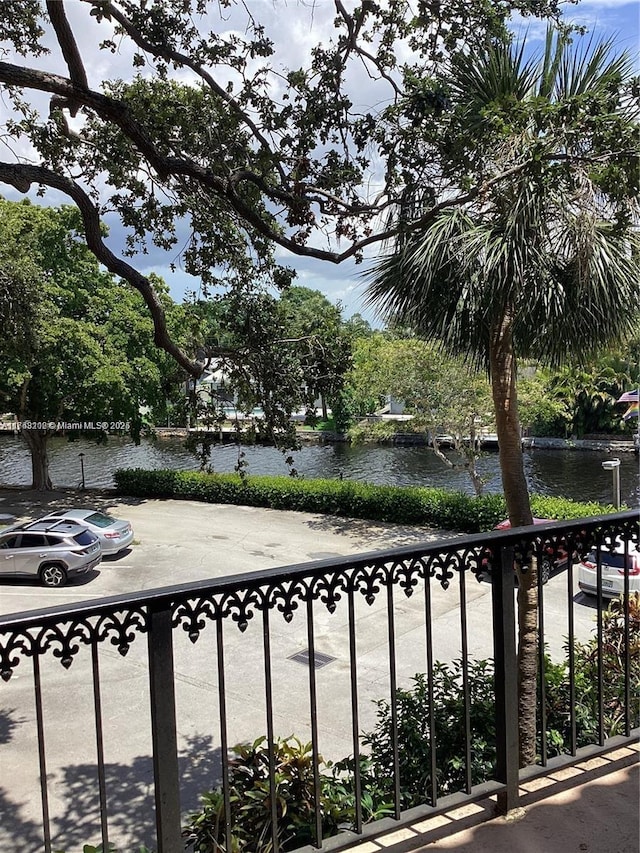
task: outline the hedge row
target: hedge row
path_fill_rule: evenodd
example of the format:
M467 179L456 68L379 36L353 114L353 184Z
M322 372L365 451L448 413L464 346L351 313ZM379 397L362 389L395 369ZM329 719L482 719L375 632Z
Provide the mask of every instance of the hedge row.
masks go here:
M169 498L320 513L348 517L407 524L421 524L445 530L473 533L491 529L507 515L503 495L468 496L460 492L431 488L385 486L349 481L266 476L251 476L243 478L236 474L210 474L198 472L133 468L117 470L114 475L118 494L151 498ZM532 508L535 515L546 518L565 519L595 515L614 510L596 503L580 503L561 498L532 496Z

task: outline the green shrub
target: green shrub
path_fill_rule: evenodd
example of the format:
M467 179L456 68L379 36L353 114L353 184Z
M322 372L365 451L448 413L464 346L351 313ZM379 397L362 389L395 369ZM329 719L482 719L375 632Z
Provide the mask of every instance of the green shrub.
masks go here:
M604 725L606 738L624 733L625 713L625 621L623 601L619 599L611 602L603 615L603 641L602 648ZM598 642L596 636L585 643L576 642L574 648L575 672L575 706L577 747L597 742L599 737L598 724ZM545 657L545 671L548 748L550 756L568 751L571 744L570 691L568 663L555 664ZM631 593L629 599L630 705L629 712L631 727L640 726L640 593Z
M603 505L594 501L588 502L576 502L566 498L560 497L537 495L531 495L531 506L533 515L540 518L555 519L559 520L600 515L617 511L612 504Z
M507 516L503 495L470 496L460 492L429 488L384 486L350 481L261 476L240 476L236 474L213 474L191 471L119 469L114 475L119 494L151 498L172 498L310 512L406 524L419 524L446 530L473 533L491 529ZM557 519L582 517L613 511L612 507L574 502L567 499L532 496L532 509L537 516Z
M430 709L427 674L419 673L414 676L412 690L398 689L396 693L396 706L400 760L399 768L401 808L405 809L427 802L432 797L431 750L429 719ZM465 726L461 660L449 664L435 663L433 671L433 706L438 795L441 796L465 789ZM478 784L492 777L495 763L495 709L493 664L489 661L468 662L471 729L471 784ZM375 779L386 784L382 791L383 796L393 796L393 761L391 705L386 699L377 703L377 723L373 730L363 735L363 743L369 748L370 760L368 781Z
M435 662L433 673L433 708L429 702L427 674L415 674L411 689L397 689L395 699L399 752L400 806L405 809L426 803L432 797L430 715L433 711L436 752L437 792L440 797L466 789L466 745L462 661L447 664ZM271 818L266 739L262 739L235 747L229 770L233 843L232 852L271 853ZM314 806L313 758L310 746L292 737L275 742L276 781L278 802L278 838L284 851L312 842L315 823ZM379 700L375 727L362 735L363 751L360 760L362 818L365 823L394 813L394 769L391 707L388 700ZM471 737L471 781L474 786L494 777L496 757L494 670L492 661L468 661ZM603 667L607 674L604 701L604 724L605 738L624 732L624 612L620 601L611 603L603 618ZM332 765L319 762L323 837L355 827L354 760L352 756ZM598 742L597 638L575 645L576 718L578 746ZM547 659L545 669L548 756L570 751L570 701L567 663L556 664ZM203 809L192 816L183 834L193 853L214 853L224 841L224 806L222 786L202 796ZM629 610L631 669L631 726L640 724L640 594L630 596Z
M399 433L405 434L409 433L422 435L426 432L424 423L417 419L409 421L399 421L386 419L377 421L363 421L350 427L347 432L347 436L352 445L367 443L389 444L393 442L395 436Z
M269 853L272 849L272 828L271 795L269 779L269 754L266 738L259 738L251 744L245 743L235 746L229 764L230 816L232 844L231 853ZM287 851L313 842L315 822L314 767L311 744L304 744L294 736L274 742L277 837L280 850ZM197 853L216 853L225 842L225 828L226 820L223 789L219 787L202 796L202 810L192 815L183 831L187 848ZM320 760L321 786L322 832L325 837L336 834L341 827L353 824L353 798L343 796L346 792L344 786L336 776L326 772L329 767Z
M400 764L401 806L406 808L426 802L432 796L428 682L424 672L413 677L414 687L408 690L399 689L396 694ZM448 665L435 663L433 705L438 793L442 796L465 788L465 731L461 660ZM479 661L468 664L471 731L471 779L474 786L492 778L496 759L494 681L493 662ZM623 734L625 725L625 618L622 600L614 600L603 614L602 664L604 673L603 724L605 738ZM574 707L578 748L599 741L598 640L595 636L585 643L576 642L574 647L575 699ZM568 662L553 663L547 656L545 666L547 752L549 757L571 751L571 710ZM384 799L392 794L393 767L391 707L387 700L378 701L378 718L375 728L363 736L363 743L369 746L370 755L367 767L367 782L377 780L374 790ZM640 593L632 593L629 599L630 702L629 715L632 729L640 724Z
M526 425L530 435L538 437L565 437L570 432L571 424L571 412L564 401L547 397L540 397L527 402L523 401L521 406L519 405L522 423Z
M340 431L337 425L334 417L330 416L327 421L321 420L316 424L315 429L319 431L336 432Z

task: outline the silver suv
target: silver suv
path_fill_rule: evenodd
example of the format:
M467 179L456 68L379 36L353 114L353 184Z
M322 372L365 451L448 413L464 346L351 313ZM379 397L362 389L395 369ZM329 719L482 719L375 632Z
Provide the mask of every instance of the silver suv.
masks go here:
M99 539L84 526L64 521L34 521L6 528L0 532L0 575L12 577L38 577L44 586L55 587L64 585L70 576L85 573L99 564L102 557Z

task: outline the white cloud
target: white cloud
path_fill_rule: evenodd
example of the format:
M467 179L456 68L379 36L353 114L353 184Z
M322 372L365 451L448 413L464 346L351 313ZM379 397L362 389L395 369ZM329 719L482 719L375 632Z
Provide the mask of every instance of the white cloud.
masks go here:
M640 13L640 9L636 0L581 0L578 6L568 6L565 13L569 13L573 9L581 9L585 7L593 7L608 10L620 8L625 8L635 12L637 18Z
M256 58L254 66L268 64L279 70L296 68L306 62L311 47L336 36L332 23L335 12L333 3L328 0L308 0L304 2L280 0L249 0L247 7L257 20L268 24L268 34L276 42L276 54L268 59ZM124 40L115 54L98 49L99 42L111 36L114 29L105 21L99 25L89 14L89 6L75 1L65 6L78 40L91 86L98 89L102 80L112 78L131 79L133 48L128 40ZM298 270L300 284L322 291L333 302L339 300L344 303L346 316L356 312L365 313L362 306L363 286L359 275L363 268L350 261L337 266L330 263L298 257L279 249L278 258ZM639 3L625 0L582 0L577 5L565 4L565 17L608 35L619 33L623 44L637 51ZM132 261L148 271L154 270L169 283L175 298L181 298L185 291L197 289L199 282L181 270L171 271L168 264L177 260L175 253L165 253L150 245L148 255L140 255ZM223 31L244 34L242 3L220 11L218 4L213 4L205 24L210 28ZM364 67L356 63L350 79L355 101L364 108L373 108L378 97ZM52 34L48 33L47 42L53 53L31 63L36 67L66 74L60 50ZM543 39L546 28L533 18L514 18L513 27L519 35L527 34L528 39ZM109 245L116 253L124 241L124 230L112 220ZM44 200L33 198L37 203L66 204L69 200L58 193L48 192ZM0 192L11 198L17 198L19 194L0 186ZM49 99L43 95L39 103L46 114ZM406 45L400 45L399 60L405 58ZM179 73L175 79L188 79L189 73ZM346 4L351 9L357 4L352 0Z

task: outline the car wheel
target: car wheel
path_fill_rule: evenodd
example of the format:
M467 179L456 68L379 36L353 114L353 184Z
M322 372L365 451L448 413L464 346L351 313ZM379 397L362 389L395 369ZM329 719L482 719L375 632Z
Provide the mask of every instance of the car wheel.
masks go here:
M47 587L56 587L63 586L67 580L67 573L65 569L58 564L51 563L43 565L40 570L40 579L42 584Z
M546 585L550 578L553 566L551 561L548 557L544 557L542 561L541 566L542 584Z

